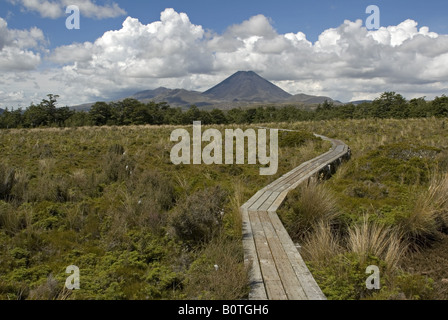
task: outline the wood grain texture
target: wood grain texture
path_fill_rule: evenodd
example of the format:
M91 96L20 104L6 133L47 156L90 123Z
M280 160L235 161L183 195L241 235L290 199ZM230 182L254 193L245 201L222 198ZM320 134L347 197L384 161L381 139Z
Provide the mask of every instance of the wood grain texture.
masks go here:
M327 152L313 159L302 164L260 190L244 204L240 208L243 225L243 246L246 265L249 267L249 274L251 289L248 299L255 300L322 300L326 299L302 258L297 248L284 227L276 212L284 201L289 191L293 190L303 183L307 183L312 179L318 179L322 176L330 175L342 161L350 158L351 152L350 148L341 141L319 135L315 135L332 143L332 148Z

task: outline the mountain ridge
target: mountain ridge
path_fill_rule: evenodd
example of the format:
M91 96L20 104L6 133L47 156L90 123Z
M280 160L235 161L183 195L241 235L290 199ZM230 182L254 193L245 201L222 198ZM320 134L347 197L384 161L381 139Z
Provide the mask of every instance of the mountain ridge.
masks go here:
M292 95L256 73L252 71L238 71L211 88L203 92L186 90L187 89L171 89L164 87L160 87L155 89L139 91L130 96L117 100L119 101L129 98L135 99L145 103L153 101L157 103L166 102L173 107L180 107L184 108L194 105L201 107L210 107L221 109L228 109L232 107L242 106L274 104L285 105L295 104L306 105L313 105L322 103L326 100L340 105L340 102L324 96L315 96L303 94ZM72 107L73 109L86 111L95 103L88 103Z

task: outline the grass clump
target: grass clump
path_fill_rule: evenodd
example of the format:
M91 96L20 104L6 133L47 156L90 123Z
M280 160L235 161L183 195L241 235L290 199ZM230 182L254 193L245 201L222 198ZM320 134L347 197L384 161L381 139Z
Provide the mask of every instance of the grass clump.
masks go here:
M434 175L431 180L429 187L418 195L415 205L408 213L406 216L399 220L399 224L406 236L413 242L419 244L423 244L429 240L434 240L437 236L438 232L447 230L448 226L448 174L442 175Z
M310 232L321 223L328 224L332 224L339 215L336 205L336 199L329 189L313 180L313 181L308 184L304 184L299 187L289 195L285 205L285 210L281 212L282 217L286 227L293 238L299 239L304 235Z
M385 262L387 267L392 270L396 267L406 249L406 245L403 244L400 233L396 230L390 227L374 222L369 222L368 217L364 217L362 223L353 226L349 228L347 238L347 250L357 254L362 264L364 264L370 256L374 256Z
M13 188L15 181L15 169L13 168L8 168L0 163L0 199L7 200L11 195L11 191Z

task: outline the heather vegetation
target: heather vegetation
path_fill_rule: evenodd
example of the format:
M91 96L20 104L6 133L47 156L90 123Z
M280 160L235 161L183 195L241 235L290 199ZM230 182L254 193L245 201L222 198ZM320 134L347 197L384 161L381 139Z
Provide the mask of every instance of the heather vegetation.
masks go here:
M280 211L281 217L294 240L302 245L301 252L318 283L329 299L447 299L446 273L440 265L446 263L446 252L448 223L448 130L444 119L425 119L389 120L341 120L297 123L290 127L314 131L343 140L352 148L353 154L351 161L342 165L335 175L328 181L301 187L291 193ZM381 290L367 290L365 283L367 278L366 269L370 265L377 265L381 271Z
M2 155L0 162L0 299L243 299L248 293L247 271L243 261L239 207L260 188L297 165L327 150L327 144L307 133L289 133L302 142L291 145L289 134L281 134L279 173L271 177L260 177L258 166L205 166L173 165L170 160L170 134L175 127L128 126L120 127L52 128L42 129L12 129L0 131L0 148ZM80 270L80 290L71 291L65 290L66 268L75 264Z
M446 125L448 98L443 96L431 101L420 99L407 100L395 93L385 93L374 102L341 106L325 103L311 111L292 107L203 111L193 106L186 111L155 103L144 104L134 100L95 104L89 112L74 112L67 108L56 108L57 96L52 96L27 110L5 111L0 117L0 131L0 221L0 299L240 299L246 297L249 289L241 242L241 222L239 207L258 190L294 167L328 150L329 144L313 136L313 132L342 140L350 146L353 153L352 160L342 165L331 179L302 186L290 194L279 213L292 238L302 246L301 252L318 283L328 299L448 299L448 273L442 266L448 264L448 129ZM170 134L174 128L162 124L191 125L196 119L219 129L252 126L274 127L296 130L300 132L279 132L279 170L276 176L260 177L257 166L201 166L173 165L170 160ZM65 267L76 264L81 270L81 291L64 290ZM370 265L377 265L381 271L381 290L367 290L365 269Z

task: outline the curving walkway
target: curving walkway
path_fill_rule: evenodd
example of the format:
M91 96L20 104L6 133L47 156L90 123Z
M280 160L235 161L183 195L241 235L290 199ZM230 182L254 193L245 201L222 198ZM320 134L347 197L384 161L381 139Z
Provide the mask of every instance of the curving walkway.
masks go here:
M351 155L350 147L340 141L319 135L315 135L332 143L330 151L302 164L259 191L240 208L243 224L243 243L245 262L250 268L249 274L251 286L251 291L248 299L255 300L325 300L326 298L308 269L300 254L276 213L276 211L285 199L289 191L315 176L329 177L333 174L339 164L345 159L349 159Z

